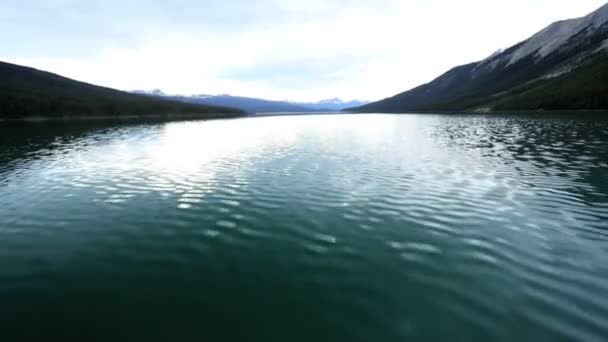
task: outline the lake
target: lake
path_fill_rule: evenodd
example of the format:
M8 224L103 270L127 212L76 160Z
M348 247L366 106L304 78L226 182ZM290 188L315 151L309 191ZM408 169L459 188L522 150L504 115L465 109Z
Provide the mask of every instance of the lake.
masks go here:
M277 117L162 123L0 124L0 324L3 340L162 341L575 341L608 341L608 116L578 116L384 115L368 114Z

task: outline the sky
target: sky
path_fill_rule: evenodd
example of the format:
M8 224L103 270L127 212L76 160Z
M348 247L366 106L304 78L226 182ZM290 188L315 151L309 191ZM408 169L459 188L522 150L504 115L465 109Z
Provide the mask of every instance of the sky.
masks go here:
M0 60L49 71L82 81L124 90L149 90L157 88L172 94L228 94L280 100L311 101L338 97L343 99L378 100L404 91L433 79L454 66L483 59L496 51L524 40L554 21L583 16L602 6L605 0L291 0L0 0Z

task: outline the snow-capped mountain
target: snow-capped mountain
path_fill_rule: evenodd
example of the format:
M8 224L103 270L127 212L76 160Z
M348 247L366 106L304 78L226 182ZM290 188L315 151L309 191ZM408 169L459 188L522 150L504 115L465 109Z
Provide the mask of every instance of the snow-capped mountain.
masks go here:
M524 41L505 50L500 50L482 61L456 67L431 82L390 98L354 109L360 111L406 112L411 111L454 111L475 110L479 111L533 109L608 109L608 3L585 17L556 22Z
M152 91L134 91L134 93L157 97L162 97L181 102L202 105L211 105L225 107L238 108L251 113L267 113L290 112L296 112L300 113L317 111L316 109L284 101L277 101L237 96L233 96L225 94L219 95L208 95L204 94L192 95L169 95L157 89Z
M553 23L527 40L518 45L517 49L508 54L501 53L497 55L493 55L486 60L482 61L482 64L490 62L496 65L498 61L508 60L507 66L514 64L523 59L530 56L537 60L547 57L553 53L558 52L574 42L583 38L588 38L602 30L602 28L608 21L608 3L601 8L585 17L560 21ZM581 37L575 37L580 33Z
M194 95L192 96L174 96L173 99L180 101L199 104L213 105L238 108L245 110L252 113L265 113L288 112L312 112L314 109L283 101L277 101L254 98L228 95Z
M349 108L361 106L370 102L366 101L354 100L348 101L344 101L338 98L331 98L333 99L328 99L315 102L293 102L295 104L318 110L323 110L340 111L344 109Z
M134 93L142 95L159 96L168 96L162 90L158 89L155 89L150 91L146 90L139 90L131 91Z
M134 93L151 96L160 97L164 97L183 102L189 103L211 105L239 108L254 113L300 112L298 113L309 112L338 111L352 107L363 105L369 102L358 101L356 100L350 101L343 101L337 98L329 99L316 102L303 103L297 102L279 101L237 96L233 96L225 94L219 95L209 95L203 94L187 96L183 95L169 95L158 89L150 91L140 90L133 91Z

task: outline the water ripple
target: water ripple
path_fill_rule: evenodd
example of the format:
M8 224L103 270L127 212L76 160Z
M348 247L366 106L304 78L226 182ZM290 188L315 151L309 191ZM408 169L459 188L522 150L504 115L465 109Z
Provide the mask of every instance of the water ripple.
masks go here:
M40 127L0 128L0 301L0 321L36 336L111 340L124 333L132 339L167 337L179 339L328 341L475 340L565 340L602 341L608 339L608 173L608 121L602 118L542 118L534 116L493 116L351 115L270 118L101 127L50 127L41 133ZM145 327L140 335L123 326Z

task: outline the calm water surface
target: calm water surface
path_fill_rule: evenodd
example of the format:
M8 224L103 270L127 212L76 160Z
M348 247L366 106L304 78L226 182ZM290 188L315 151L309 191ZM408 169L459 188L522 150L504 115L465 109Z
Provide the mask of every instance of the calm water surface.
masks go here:
M608 119L578 118L391 115L349 116L276 117L219 121L103 126L45 124L0 126L0 333L3 340L158 341L440 341L608 341Z

